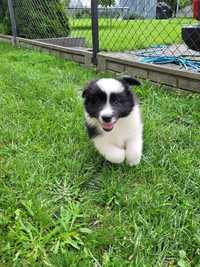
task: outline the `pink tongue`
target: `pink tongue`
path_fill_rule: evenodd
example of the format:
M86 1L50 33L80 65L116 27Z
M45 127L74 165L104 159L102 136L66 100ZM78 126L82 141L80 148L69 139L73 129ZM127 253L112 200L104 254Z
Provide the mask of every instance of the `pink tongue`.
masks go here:
M113 123L103 123L103 125L102 125L104 129L112 129L113 127Z

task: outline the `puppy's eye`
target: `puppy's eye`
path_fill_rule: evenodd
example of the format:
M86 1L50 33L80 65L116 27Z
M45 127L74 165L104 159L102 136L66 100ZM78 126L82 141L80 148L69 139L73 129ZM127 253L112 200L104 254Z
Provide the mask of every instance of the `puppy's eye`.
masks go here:
M97 103L97 99L93 98L90 98L89 101L91 104L96 104Z
M113 94L112 96L111 94L111 99L110 100L112 104L116 104L120 102L117 96Z
M95 97L91 97L90 99L89 97L89 103L93 105L95 105L99 103L101 101L99 99Z

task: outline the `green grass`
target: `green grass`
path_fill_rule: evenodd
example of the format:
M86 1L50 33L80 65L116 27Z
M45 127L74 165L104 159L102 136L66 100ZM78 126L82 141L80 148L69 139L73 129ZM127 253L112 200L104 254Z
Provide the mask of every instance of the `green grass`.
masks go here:
M117 51L132 50L140 48L144 48L149 47L153 45L162 45L167 44L182 43L181 30L182 26L185 25L197 24L197 21L192 19L186 18L181 18L177 19L157 20L154 19L150 20L129 20L113 19L111 28L109 19L99 19L99 30L100 48L105 50L112 51ZM72 31L70 35L85 37L88 46L91 47L91 19L76 19L71 22Z
M142 19L130 20L112 19L112 23L110 23L110 19L104 18L99 18L99 35L100 49L108 51L130 51L138 49L145 48L156 45L166 45L182 43L181 30L182 26L196 24L198 23L197 20L188 18L176 18L163 20L153 19ZM70 36L79 37L85 37L87 47L92 47L91 18L80 18L78 19L71 19L70 22L71 33ZM0 33L5 33L6 30L0 22Z
M200 153L199 149L200 139L200 96L193 94L184 95L154 87L147 83L135 90L141 101L144 123L144 154L140 166L131 168L125 164L117 166L108 163L98 154L90 143L85 132L83 118L81 93L86 81L102 76L75 64L46 54L16 48L0 43L0 237L0 266L5 267L35 266L76 267L98 266L113 267L128 267L177 266L184 267L200 266L200 216L199 209L200 179Z

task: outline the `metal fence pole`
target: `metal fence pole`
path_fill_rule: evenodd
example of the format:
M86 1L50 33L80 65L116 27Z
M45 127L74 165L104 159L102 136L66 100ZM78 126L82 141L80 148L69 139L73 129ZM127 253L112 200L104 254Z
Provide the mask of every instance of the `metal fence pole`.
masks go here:
M93 51L93 55L92 60L93 64L97 65L97 54L99 51L99 36L98 19L98 7L97 0L91 0L91 9L92 27L92 39Z
M16 44L17 30L15 17L14 12L13 4L13 0L8 0L8 5L10 17L12 30L12 34L13 38L12 41L14 45Z

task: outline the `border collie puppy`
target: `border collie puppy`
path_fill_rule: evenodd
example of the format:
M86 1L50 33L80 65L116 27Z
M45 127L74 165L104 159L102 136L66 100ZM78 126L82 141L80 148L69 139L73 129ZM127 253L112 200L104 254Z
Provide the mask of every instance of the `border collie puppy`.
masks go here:
M89 83L83 92L86 124L89 137L90 137L99 153L105 157L105 159L113 163L121 163L126 159L130 166L137 165L140 161L142 155L143 137L142 138L143 127L140 114L139 105L136 98L129 88L135 85L140 85L139 81L129 76L125 76L118 80L110 78L103 78Z

